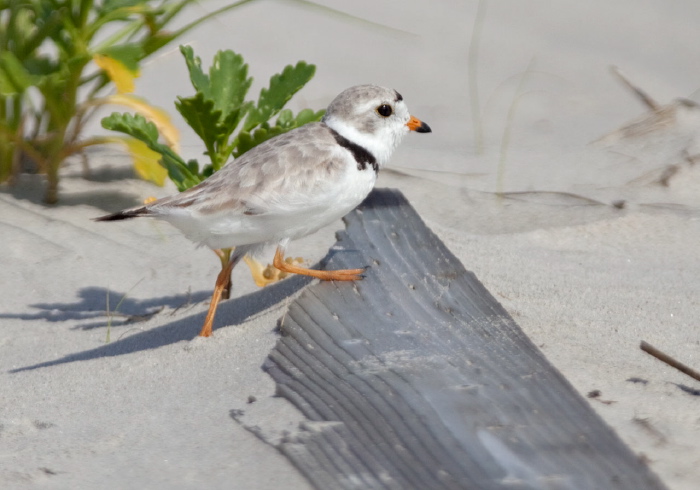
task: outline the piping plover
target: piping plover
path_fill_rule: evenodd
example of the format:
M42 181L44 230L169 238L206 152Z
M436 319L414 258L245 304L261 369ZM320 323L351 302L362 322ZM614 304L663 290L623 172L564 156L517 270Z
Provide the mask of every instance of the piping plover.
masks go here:
M178 194L95 219L99 221L121 220L137 217L153 217L169 222L191 240L214 249L222 259L222 269L218 276L207 316L199 335L210 336L215 313L223 291L230 282L231 271L241 258L267 245L277 245L273 265L281 271L305 275L325 280L351 281L361 279L364 269L324 271L305 268L286 262L283 256L289 241L311 234L348 213L363 201L374 186L379 169L386 164L400 141L410 130L422 133L432 132L428 125L410 115L401 95L395 90L373 85L362 85L346 89L331 102L321 122L308 124L271 139L253 148L198 185Z

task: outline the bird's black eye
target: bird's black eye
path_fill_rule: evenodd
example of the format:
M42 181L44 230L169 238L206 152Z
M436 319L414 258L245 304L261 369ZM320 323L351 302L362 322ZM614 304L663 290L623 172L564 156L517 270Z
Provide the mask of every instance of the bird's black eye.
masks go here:
M378 114L384 117L388 117L391 116L392 112L392 107L387 104L383 104L379 106L376 110Z

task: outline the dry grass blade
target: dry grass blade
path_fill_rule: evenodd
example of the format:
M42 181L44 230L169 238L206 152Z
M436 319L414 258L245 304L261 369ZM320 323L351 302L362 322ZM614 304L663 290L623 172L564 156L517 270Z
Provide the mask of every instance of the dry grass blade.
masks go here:
M615 66L611 66L610 69L613 74L628 88L634 92L637 96L649 109L653 111L657 111L662 108L652 97L639 87L635 85L623 74L619 68Z

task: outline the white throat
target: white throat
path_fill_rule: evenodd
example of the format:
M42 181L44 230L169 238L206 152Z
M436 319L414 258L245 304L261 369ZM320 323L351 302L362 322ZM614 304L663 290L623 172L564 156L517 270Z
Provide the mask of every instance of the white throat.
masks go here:
M379 166L382 167L388 162L393 152L405 134L409 132L408 127L404 126L393 130L389 127L381 127L378 132L373 134L359 132L356 128L337 118L333 117L324 121L329 127L351 142L363 147L375 157Z

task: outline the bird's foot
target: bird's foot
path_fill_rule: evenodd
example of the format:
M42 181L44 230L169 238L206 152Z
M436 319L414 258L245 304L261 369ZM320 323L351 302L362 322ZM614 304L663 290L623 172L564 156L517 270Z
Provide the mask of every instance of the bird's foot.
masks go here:
M252 277L258 287L264 287L268 285L279 281L287 277L289 273L279 269L270 264L263 266L263 264L251 257L245 255L244 260L250 269ZM300 257L293 258L289 257L285 259L285 263L293 267L297 267L304 263L304 259Z
M283 250L278 248L274 257L273 266L283 272L308 276L320 279L326 281L354 281L364 279L363 273L367 270L367 267L359 269L329 270L331 271L311 269L294 264L289 262L289 259L284 259Z

